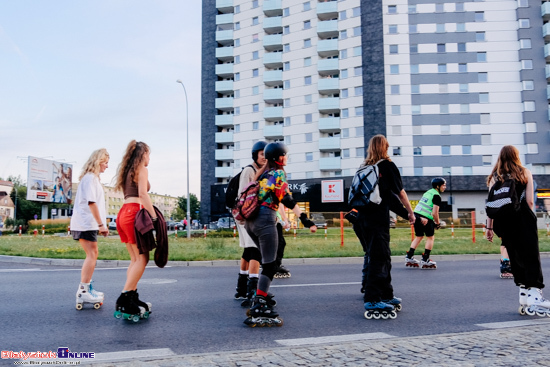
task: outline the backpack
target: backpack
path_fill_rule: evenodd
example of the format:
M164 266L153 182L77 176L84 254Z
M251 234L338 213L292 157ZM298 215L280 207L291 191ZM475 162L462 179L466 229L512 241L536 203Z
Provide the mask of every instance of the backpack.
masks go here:
M225 206L230 209L234 207L237 201L239 186L240 177L245 167L251 167L256 173L256 170L253 165L249 165L244 167L241 171L230 180L226 189L225 196Z
M520 210L520 204L525 195L525 189L519 199L516 190L516 184L515 180L509 176L503 180L505 181L496 180L495 184L490 189L486 205L486 212L488 217L492 219L502 219L510 216Z
M379 171L378 164L383 160L379 160L376 164L363 166L357 171L353 178L349 192L348 203L351 207L358 209L364 207L369 203L380 204L382 200L380 194L378 182L379 182Z
M260 203L258 199L258 194L260 186L258 181L252 181L246 186L240 195L235 205L232 210L232 214L236 220L242 221L252 219L256 216L258 212L260 207Z

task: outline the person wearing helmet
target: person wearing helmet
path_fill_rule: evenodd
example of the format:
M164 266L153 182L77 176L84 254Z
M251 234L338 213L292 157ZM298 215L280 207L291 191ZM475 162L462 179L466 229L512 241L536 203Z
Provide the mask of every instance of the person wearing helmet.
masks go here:
M432 261L429 257L434 244L434 237L435 229L440 229L439 209L441 205L441 194L446 190L446 180L440 176L432 180L432 188L424 193L421 199L416 206L414 211L416 219L414 227L415 233L415 237L411 244L410 250L406 253L406 267L417 267L421 266L422 269L437 269L436 262ZM423 239L424 235L426 236L425 250L422 256L422 261L420 262L413 257L417 247Z
M249 327L274 325L281 326L282 322L269 299L268 293L270 285L277 270L277 261L278 237L276 225L277 219L277 213L280 203L292 210L304 226L310 229L313 234L318 228L300 209L292 197L286 177L284 168L288 159L286 146L278 142L267 144L264 150L264 154L267 162L264 168L257 173L255 178L259 183L258 199L260 206L257 216L250 220L246 221L245 227L248 233L261 252L262 262L262 272L259 278L257 290L251 307L247 314L249 317L243 322Z
M240 262L240 268L236 290L234 298L243 300L241 304L244 307L249 307L251 298L253 297L258 281L261 256L259 249L248 234L244 226L245 222L235 220L236 225L239 235L239 246L244 249ZM251 151L252 155L253 163L244 168L240 174L238 194L240 195L249 183L254 180L256 173L265 165L266 161L264 154L264 149L267 144L265 141L258 141L253 146Z

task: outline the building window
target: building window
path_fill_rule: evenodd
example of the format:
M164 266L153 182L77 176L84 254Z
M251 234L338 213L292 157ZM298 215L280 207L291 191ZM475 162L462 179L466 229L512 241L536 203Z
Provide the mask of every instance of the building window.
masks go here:
M441 73L446 73L447 71L447 65L445 64L438 64L438 72Z
M348 138L349 136L349 128L345 128L343 129L342 130L342 137L344 138Z
M359 107L355 107L355 116L363 116L363 107L361 106Z
M348 98L348 89L346 88L344 89L342 89L341 92L341 98Z
M340 31L340 35L339 39L344 40L342 39L347 39L347 30L342 30Z
M240 98L240 90L235 90L234 93L234 98Z
M259 41L259 35L257 34L253 34L252 37L252 42L254 43Z
M412 84L411 87L411 94L418 94L420 93L419 89L419 85L417 84Z
M458 12L464 12L464 3L460 2L456 2L458 3L455 3L455 11Z
M303 22L303 29L310 29L311 27L311 21L309 20L307 20Z
M419 65L417 64L411 64L410 67L410 73L413 74L419 74Z
M414 147L413 150L413 155L422 155L422 148L420 147Z
M488 73L484 72L480 72L479 74L478 72L478 83L486 83L488 80Z
M392 54L397 54L398 52L398 45L389 45L389 53Z
M390 89L390 93L393 95L396 95L400 94L400 86L398 85L391 85Z
M239 108L238 106L234 108L233 114L236 116L240 115L240 106Z
M436 24L436 33L445 33L446 29L445 31L445 24L443 23L438 23L440 24Z
M466 52L466 43L458 43L457 46L457 51L460 52Z
M396 5L389 5L388 8L388 14L397 14L397 9Z
M519 19L519 28L530 28L530 21L527 17L526 19Z
M463 168L463 175L472 175L473 173L472 167L470 166L466 166L464 167Z
M450 155L450 146L441 146L441 154L444 155Z
M390 65L390 74L399 74L399 65Z
M474 20L477 22L483 22L484 20L484 12L482 11L478 11L480 12L475 12Z
M534 81L532 80L526 80L522 82L523 88L523 90L534 90Z
M313 119L312 118L312 114L310 113L306 114L305 115L305 123L312 123Z
M463 146L462 147L462 154L467 155L473 154L471 152L471 146L469 145L465 145Z
M354 27L353 30L353 35L356 36L361 36L361 28L360 26L358 27Z
M340 49L340 54L339 58L342 59L346 59L347 57L347 49L342 49L341 51Z
M362 96L363 94L363 87L361 86L357 87L355 87L355 96Z
M260 122L256 121L252 123L252 126L253 130L258 130L259 128L259 123Z
M345 109L342 109L341 112L341 117L344 118L348 118L349 116L349 111L346 107Z
M259 104L254 104L252 105L253 107L253 112L259 112Z
M290 44L284 44L283 47L283 52L290 52Z
M522 65L522 69L533 69L533 64L532 60L521 60Z
M305 136L305 141L307 142L311 142L313 141L312 134L313 133L306 133Z
M490 155L486 155L482 156L482 162L483 166L491 166L492 164L492 156Z
M483 92L485 93L479 93L479 103L489 103L489 93Z
M518 0L518 7L529 7L528 1L530 0Z
M308 11L311 10L311 5L309 1L305 2L303 4L303 9L304 11Z
M459 84L459 89L460 93L467 93L468 91L468 84Z
M235 30L240 30L240 22L235 22L234 25Z
M465 23L456 23L456 32L465 32L466 30Z
M344 149L343 148L342 153L343 158L349 158L350 156L350 150L348 149Z
M252 3L252 8L257 8L259 5L259 1L257 0L253 0Z
M400 105L392 105L391 108L391 114L394 115L399 115L401 114L400 109Z
M313 154L312 152L308 152L306 153L305 154L305 161L308 162L313 161Z
M348 78L348 69L342 69L340 72L340 79L344 79Z
M286 98L288 99L284 99L283 103L283 107L288 108L286 107L290 107L290 98Z
M252 56L252 60L255 60L259 59L259 51L253 51Z
M304 85L311 85L312 83L312 78L311 76L307 76L305 77L304 78Z
M486 62L487 60L486 52L478 52L477 55L477 62Z
M259 75L259 69L253 69L252 72L252 77L258 77Z
M467 64L465 63L459 63L458 66L458 70L459 72L463 72L464 73L468 71L467 68Z
M353 52L354 56L361 56L362 54L362 50L361 46L358 46L353 48ZM396 51L395 53L397 53Z
M290 11L288 7L286 8L284 8L283 11L283 17L286 17L290 15Z
M355 136L357 137L364 136L364 127L362 126L360 127L356 127L355 130Z
M239 64L240 62L240 55L236 55L234 58L234 64Z
M361 15L361 8L359 7L354 7L352 10L352 17L357 17Z
M290 126L291 124L291 117L285 117L284 120L284 126Z
M311 47L312 43L311 45L311 39L305 39L304 42L304 48L308 48Z
M398 31L397 25L393 24L388 26L388 33L391 34L396 34L398 33L397 29Z
M447 104L440 104L440 113L443 114L449 114L449 105Z
M417 5L409 5L408 8L408 13L411 14L415 14L417 13L416 6Z
M465 114L469 113L469 104L460 104L460 112L461 114Z
M410 52L411 54L415 54L418 53L418 45L416 44L411 44L410 47Z
M312 102L312 95L310 94L308 94L304 96L304 100L305 104L311 104Z
M283 71L286 71L290 70L290 62L286 61L288 62L284 62L283 67Z
M356 157L364 157L364 148L360 147L362 148L356 148Z
M482 134L481 139L482 146L483 145L491 145L491 135L489 134Z
M291 136L285 136L284 139L284 141L286 145L290 145L291 143Z
M258 25L259 23L259 18L257 17L253 17L252 20L252 25Z
M304 58L304 67L311 66L312 61L311 57L308 57Z
M532 47L531 44L531 39L520 39L520 49L530 49Z
M412 115L417 115L421 114L421 106L419 105L411 105L411 111Z
M287 90L290 89L290 80L287 80L283 81L283 89Z
M531 112L536 110L535 101L525 101L523 102L524 106L524 111Z
M415 24L411 25L409 25L409 33L412 34L418 33L417 32L417 25Z
M238 38L234 40L234 45L235 47L239 47L240 45L240 38L239 40Z
M448 125L441 125L440 128L441 134L444 135L449 135L450 133L450 126Z
M438 13L443 13L444 11L444 4L438 3L436 3L436 5L435 12Z
M236 5L234 9L235 14L241 13L240 12L240 5Z
M290 33L289 26L284 26L283 29L283 34L285 34L285 35Z
M347 14L346 10L343 10L339 12L339 18L340 20L344 20L347 19Z
M476 42L484 42L486 40L485 37L485 32L476 32Z
M438 53L442 53L446 52L446 49L445 44L437 44L437 51Z
M439 84L439 93L448 93L448 84Z
M314 172L308 171L310 172L306 172L306 179L310 179L314 178Z
M360 65L359 67L355 67L354 70L354 75L357 76L361 76L362 74L362 68Z

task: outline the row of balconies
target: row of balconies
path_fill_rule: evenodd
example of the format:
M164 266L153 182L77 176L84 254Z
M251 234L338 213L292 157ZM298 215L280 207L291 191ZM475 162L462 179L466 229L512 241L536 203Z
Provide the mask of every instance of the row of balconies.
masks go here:
M317 5L316 10L318 18L322 20L331 19L338 16L338 6L337 1L329 1L325 2L318 2ZM283 11L282 0L263 0L262 10L267 17L272 17L281 16ZM226 14L234 12L233 0L216 0L216 7L220 13Z
M339 33L338 28L338 20L327 20L317 22L317 33L320 38L325 38L338 36ZM282 16L278 16L274 17L263 18L262 26L265 32L269 35L275 35L278 33L282 33L283 29L283 20ZM220 26L225 25L232 25L234 22L233 14L218 14L216 17L216 25ZM228 33L220 33L220 37L227 37ZM220 30L219 32L224 32Z
M320 75L331 75L339 73L339 59L320 59L317 63L317 70ZM278 51L273 53L266 53L264 56L264 64L267 68L282 67L282 54ZM231 78L234 74L234 63L228 63L224 64L215 64L215 72L218 77L225 78ZM282 84L283 78L283 74L282 70L266 70L263 75L263 81L267 84L274 84L271 82L280 82L277 84ZM326 83L331 83L327 81Z
M318 80L317 87L318 92L323 95L337 93L339 92L339 78L323 78ZM263 81L266 86L278 86L283 84L282 71L268 71L264 73ZM234 90L234 80L222 80L215 82L215 91L219 93L226 94ZM274 100L281 102L283 98L283 90L279 88L280 89L264 89L264 100L268 102Z
M337 132L341 130L340 123L340 118L336 117L326 117L324 118L320 118L318 122L318 128L320 132L329 133ZM215 125L222 128L229 128L234 126L234 116L230 114L225 115L215 115ZM282 126L278 125L272 125L264 127L264 137L282 137ZM215 141L218 143L224 143L233 142L233 140L222 142Z
M336 113L340 111L340 107L339 103L340 99L339 97L327 97L325 98L320 98L318 101L318 108L319 112L328 114L332 113ZM263 115L264 119L268 120L277 121L283 119L283 107L277 107L265 107L263 111ZM226 97L224 98L215 98L215 108L222 111L232 111L234 107L234 97Z
M340 137L323 137L325 138L320 138L318 142L320 151L336 151L341 149L340 144ZM265 138L270 139L284 139L283 127L280 123L276 125L268 125L264 127L263 134ZM215 133L215 143L220 144L230 144L234 142L234 138L232 130L227 132L219 132ZM215 158L218 160L232 160L232 154L231 157L221 158ZM339 130L339 121L337 121L338 125ZM227 148L222 151L227 151ZM319 130L323 131L321 128Z
M319 170L324 171L333 171L341 169L341 157L321 157L318 162L319 166ZM215 178L228 178L234 176L233 167L215 167Z

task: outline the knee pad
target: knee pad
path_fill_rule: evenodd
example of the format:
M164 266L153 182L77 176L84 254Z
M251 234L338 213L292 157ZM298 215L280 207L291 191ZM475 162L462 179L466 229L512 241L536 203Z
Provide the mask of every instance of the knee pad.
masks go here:
M268 276L267 277L271 280L273 280L273 278L276 272L278 267L276 262L272 262L267 264L262 264L262 275Z
M249 247L244 249L242 257L245 261L250 262L250 260L255 260L259 262L261 262L261 254L258 248L253 247Z

